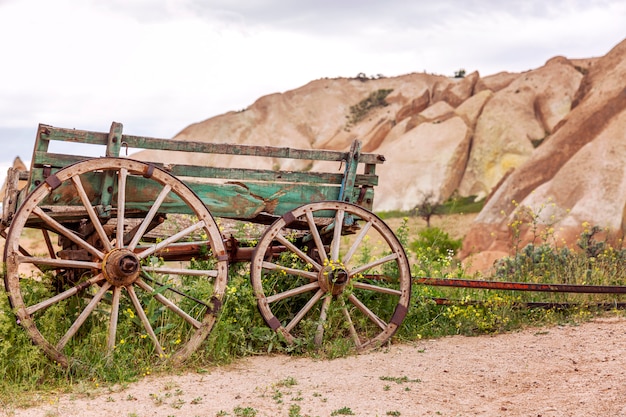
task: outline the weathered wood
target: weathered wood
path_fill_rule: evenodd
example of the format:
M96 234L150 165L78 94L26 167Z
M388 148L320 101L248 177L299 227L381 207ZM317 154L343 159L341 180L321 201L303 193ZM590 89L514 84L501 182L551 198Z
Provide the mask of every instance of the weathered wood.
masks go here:
M104 155L117 157L121 148L152 149L200 153L250 156L336 162L338 171L325 172L279 171L263 169L229 168L179 164L152 164L176 177L185 179L185 183L198 195L214 216L253 220L260 217L262 213L272 216L279 216L303 204L320 201L335 200L353 202L368 209L372 209L374 194L373 188L379 183L374 167L385 160L381 155L361 153L357 141L349 152L297 149L284 147L256 146L161 139L122 134L122 124L113 123L108 133L102 133L40 125L34 151L29 181L28 192L32 192L36 187L65 167L93 158L82 155L72 155L48 152L50 141L61 141L103 146ZM118 185L113 171L109 171L106 178L100 178L97 173L84 173L82 180L89 201L100 210L115 210L115 201ZM160 191L152 189L154 185L136 175L130 175L128 181L130 199L125 206L130 212L149 210L151 201ZM78 197L74 187L61 186L50 194L43 204L53 207L85 204ZM187 213L188 207L179 201L165 199L162 208L164 213ZM99 211L100 216L107 214Z
M314 172L288 171L261 170L241 168L231 168L211 167L192 165L152 163L157 167L165 170L176 177L182 177L216 179L226 179L238 181L259 181L334 184L341 184L344 175L340 173ZM90 157L42 152L35 153L36 167L51 166L51 173L67 166L84 160L91 159ZM378 177L373 174L356 174L354 186L368 185L373 186L378 185ZM37 169L34 174L33 181L39 180L40 182L44 180L41 169Z
M120 144L131 148L216 154L250 156L325 161L346 161L348 157L348 152L325 150L309 150L286 147L259 146L224 143L209 143L197 141L182 141L130 135L122 135ZM55 140L89 144L108 145L108 133L102 133L60 128L40 124L40 136L46 140ZM384 156L375 154L363 154L360 162L368 164L379 164L384 162Z
M292 210L305 203L339 199L340 185L261 182L232 182L221 184L198 182L186 182L187 186L192 189L214 216L247 219L252 219L262 212L278 216ZM148 213L162 189L152 181L137 175L130 175L127 181L127 194L133 197L126 202L126 209ZM48 207L63 206L84 206L84 197L82 192L78 192L71 181L61 185L50 193L42 203ZM103 179L102 173L81 174L81 182L85 193L90 196L91 204L97 205L97 198ZM172 194L163 200L160 210L165 213L189 214L189 206ZM113 192L113 202L117 197L117 188ZM371 205L364 201L362 205L366 207ZM66 215L66 209L58 215ZM356 200L358 194L351 197ZM371 200L372 195L366 194Z

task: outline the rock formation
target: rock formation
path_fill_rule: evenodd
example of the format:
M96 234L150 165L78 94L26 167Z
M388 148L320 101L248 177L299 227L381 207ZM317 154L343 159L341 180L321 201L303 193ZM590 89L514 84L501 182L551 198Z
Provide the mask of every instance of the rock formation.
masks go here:
M518 226L520 245L533 241L538 234L548 231L553 241L571 245L584 229L583 223L603 227L615 239L623 238L626 228L626 40L607 54L586 67L580 85L572 102L572 110L566 113L560 122L553 122L553 133L515 170L507 177L493 194L479 215L464 242L463 254L508 251L513 234L511 225L516 218L524 221ZM552 117L541 116L547 121Z
M354 78L320 79L294 90L262 97L245 110L231 112L191 125L180 132L174 139L232 143L346 150L355 138L363 141L363 151L384 154L388 161L377 169L380 179L374 210L412 209L427 197L442 202L455 195L489 199L465 241L463 256L479 252L506 253L511 241L511 231L507 225L523 211L540 214L535 219L558 232L554 234L570 243L580 232L583 221L623 233L625 228L626 184L626 40L604 57L583 59L552 58L542 67L520 73L504 72L484 77L475 72L460 79L418 72L391 78L358 76ZM224 156L214 157L198 154L162 155L157 151L144 151L135 157L157 161L273 169L315 169L317 163ZM532 237L524 231L522 238L528 242Z

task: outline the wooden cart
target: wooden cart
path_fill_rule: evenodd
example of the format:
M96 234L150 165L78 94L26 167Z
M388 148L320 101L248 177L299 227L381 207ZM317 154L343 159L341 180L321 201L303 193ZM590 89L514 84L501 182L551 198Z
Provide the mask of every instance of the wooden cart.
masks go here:
M113 123L108 134L39 125L30 172L9 171L0 232L5 238L5 284L13 310L33 341L52 359L65 366L83 354L110 356L124 339L149 344L157 356L182 361L194 352L210 332L227 297L229 263L250 261L250 278L260 312L267 324L289 343L299 342L320 344L331 338L347 339L357 351L379 346L389 340L407 314L412 279L404 249L390 228L371 211L377 179L374 167L385 160L381 155L361 153L358 141L346 152L179 141L124 135L121 124ZM333 167L330 172L268 170L141 162L124 156L127 148L266 158L325 161ZM221 232L227 218L268 227L251 243ZM49 152L54 140L101 146L103 156L94 158ZM20 179L28 181L25 188L17 187ZM54 319L62 309L64 320Z

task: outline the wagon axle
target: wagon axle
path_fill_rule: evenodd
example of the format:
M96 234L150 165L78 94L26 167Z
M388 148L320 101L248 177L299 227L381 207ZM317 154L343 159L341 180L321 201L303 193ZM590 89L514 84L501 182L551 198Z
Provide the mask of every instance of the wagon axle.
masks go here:
M114 286L123 287L130 285L139 277L140 269L140 262L136 254L126 249L115 249L106 254L102 262L102 272L106 280Z

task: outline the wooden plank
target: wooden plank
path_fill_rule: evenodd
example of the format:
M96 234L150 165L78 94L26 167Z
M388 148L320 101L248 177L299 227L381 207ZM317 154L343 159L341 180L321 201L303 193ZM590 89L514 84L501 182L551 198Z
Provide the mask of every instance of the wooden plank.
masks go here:
M289 171L257 170L238 168L227 168L181 165L169 165L166 170L176 177L188 177L205 178L224 179L246 181L264 181L294 183L340 184L343 178L343 174L336 173ZM378 177L375 175L358 174L356 178L355 185L367 185L374 186L378 185ZM162 168L163 164L154 164Z
M347 161L344 176L342 180L339 200L347 202L354 202L352 192L354 188L361 146L361 141L354 141L351 147Z
M318 161L345 161L348 156L348 152L308 149L299 149L287 147L260 146L223 143L209 143L198 141L184 141L129 135L122 135L121 143L131 148L218 154L242 155L275 158L300 159ZM88 131L73 129L58 128L46 125L40 125L41 139L72 142L107 146L109 133ZM384 162L384 156L376 154L362 154L359 162L379 164Z
M300 159L318 161L344 161L349 157L348 152L326 150L300 149L285 147L262 146L231 144L227 143L209 143L197 141L182 141L167 139L161 139L128 135L123 135L123 140L131 148L149 149L175 151L217 154L223 154L295 159ZM373 154L362 154L360 162L365 163L383 163L385 158L381 155Z
M177 177L185 177L247 181L263 181L297 183L342 184L343 174L335 173L289 171L259 170L240 168L228 168L182 165L176 165L168 165L165 170ZM59 169L86 159L90 159L90 157L42 152L35 152L34 156L35 160L34 168L35 172L43 166L48 166ZM356 186L365 185L374 186L378 185L378 176L369 174L358 174L355 182ZM165 165L158 163L153 164L158 167L163 169Z
M46 125L40 125L40 135L42 139L80 143L107 146L109 133L94 132L82 130L59 128Z
M92 159L92 157L86 156L63 154L52 153L43 151L35 151L33 155L33 162L34 168L39 168L44 165L60 169L78 162L88 159Z
M214 216L247 219L253 218L263 212L279 216L306 203L338 199L340 186L330 185L256 183L231 183L219 184L195 182L186 183L199 197ZM127 194L134 197L126 201L128 212L148 212L161 190L160 185L143 177L130 175L126 184ZM46 206L81 207L83 204L78 194L71 183L67 182L55 189L41 204ZM103 178L101 174L91 174L81 176L84 189L92 204L99 204L98 195ZM188 207L172 193L162 202L160 211L167 213L191 214ZM113 190L113 204L117 197L117 190Z

